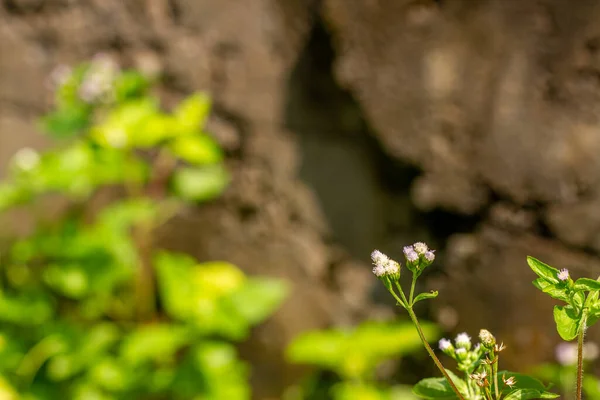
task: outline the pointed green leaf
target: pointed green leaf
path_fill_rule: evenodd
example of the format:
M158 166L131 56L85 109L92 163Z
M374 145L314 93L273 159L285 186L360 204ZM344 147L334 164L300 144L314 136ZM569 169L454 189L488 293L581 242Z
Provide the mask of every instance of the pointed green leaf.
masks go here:
M529 256L527 258L527 262L530 267L539 277L544 279L549 282L554 283L558 283L559 281L557 277L559 271L557 269L550 266L540 261L533 257Z
M574 309L570 306L554 306L554 318L557 326L557 330L562 339L569 341L573 340L577 335L580 319L580 317Z
M438 295L438 291L432 291L428 293L422 293L416 296L416 297L413 302L413 304L414 304L422 300L436 298Z
M569 298L568 297L565 285L561 283L556 283L556 284L549 282L543 278L537 278L532 282L535 287L539 289L553 298L567 302Z
M517 400L540 399L551 399L559 397L559 395L554 393L532 389L515 389L504 398L504 400Z
M575 283L574 288L577 290L581 290L596 291L600 290L600 282L592 279L586 278L579 278Z

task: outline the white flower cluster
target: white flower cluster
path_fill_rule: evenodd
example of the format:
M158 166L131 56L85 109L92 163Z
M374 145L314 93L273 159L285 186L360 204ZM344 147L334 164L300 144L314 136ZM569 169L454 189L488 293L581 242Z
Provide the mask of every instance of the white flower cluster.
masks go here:
M419 257L423 256L426 261L430 263L434 261L435 257L434 250L429 249L425 243L421 242L417 242L410 246L405 246L403 250L405 256L408 262L414 262L418 261Z
M371 254L371 258L374 265L373 269L373 273L378 277L397 275L400 273L400 267L399 263L391 259L386 255L378 250L374 250Z

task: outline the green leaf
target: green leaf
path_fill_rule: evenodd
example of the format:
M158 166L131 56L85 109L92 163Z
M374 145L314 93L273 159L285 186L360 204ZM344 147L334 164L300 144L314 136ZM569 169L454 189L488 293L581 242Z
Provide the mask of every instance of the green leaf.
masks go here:
M417 383L413 388L413 393L418 396L427 399L456 399L458 398L450 385L446 379L442 377L438 378L430 378L424 379ZM455 375L452 371L446 369L446 371L461 394L466 398L468 398L468 388L466 383Z
M201 202L209 200L214 198L221 194L229 182L229 175L222 165L218 164L199 168L180 168L174 174L171 181L173 192L185 200Z
M288 293L288 287L283 281L276 279L271 279L263 278L261 279L255 278L247 282L243 287L232 294L229 300L236 311L242 315L250 324L257 324L272 314L286 297Z
M577 290L598 291L600 290L600 282L592 279L586 278L579 278L575 283L574 288Z
M539 399L551 399L559 397L559 395L554 393L532 389L516 389L509 393L503 400L518 400Z
M323 330L319 331L314 331L303 333L296 337L288 347L286 351L286 357L291 363L311 364L335 370L338 364L340 364L347 347L346 338L350 337L350 332L345 332L341 330Z
M205 93L197 93L187 98L178 105L174 112L174 116L182 126L192 132L202 128L210 112L211 106L212 105L210 97Z
M55 138L60 139L73 137L80 133L88 126L91 114L90 109L87 105L79 104L75 104L65 108L63 108L53 112L45 116L41 119L42 129Z
M334 329L308 332L297 337L287 349L287 358L292 362L317 365L334 371L345 378L358 378L371 371L381 362L387 359L411 353L420 349L422 345L419 336L411 323L365 322L354 329ZM438 337L438 329L434 324L424 323L422 327L427 339L432 340Z
M438 291L432 291L429 293L422 293L416 296L416 297L413 302L413 304L414 304L422 300L436 298L438 295Z
M527 262L530 267L533 271L535 273L541 278L549 282L554 283L558 283L559 281L557 276L559 272L557 269L550 266L538 260L534 257L528 256L527 258Z
M427 378L418 382L413 388L413 393L418 396L422 398L429 399L456 399L458 398L450 386L445 378Z
M573 340L577 336L580 320L580 316L572 306L554 306L554 318L557 326L557 330L559 334L564 340L569 341Z
M137 71L132 70L121 73L115 80L114 83L115 95L117 102L121 102L143 95L146 90L147 90L150 83L146 77Z
M169 148L174 155L183 160L195 165L201 165L214 164L222 161L223 157L222 151L216 142L210 137L199 133L198 135L184 136L179 137L169 144Z
M562 283L553 283L549 282L543 278L537 278L532 282L535 287L539 289L543 292L549 295L553 298L567 302L569 301L569 297L567 293L566 286Z
M176 352L190 341L190 336L186 327L164 324L154 324L156 325L141 326L124 339L121 349L121 354L124 361L132 365L136 365L145 362L151 361L160 362L170 361L174 357Z

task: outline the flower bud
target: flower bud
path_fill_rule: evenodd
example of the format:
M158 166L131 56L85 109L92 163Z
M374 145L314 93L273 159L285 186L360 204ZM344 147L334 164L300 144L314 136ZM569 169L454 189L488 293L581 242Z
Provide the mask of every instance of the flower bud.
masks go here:
M439 347L441 351L450 356L453 356L454 352L455 349L450 340L444 338L439 341Z
M482 346L488 350L492 350L496 344L496 338L489 331L485 329L481 329L479 335L479 336Z
M468 356L469 353L468 352L465 348L457 348L455 351L456 359L460 362L465 361Z

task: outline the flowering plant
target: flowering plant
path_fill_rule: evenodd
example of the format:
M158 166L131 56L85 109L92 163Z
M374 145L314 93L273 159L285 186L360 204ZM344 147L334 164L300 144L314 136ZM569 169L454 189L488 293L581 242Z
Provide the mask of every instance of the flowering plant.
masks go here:
M466 333L459 334L453 343L447 339L441 339L438 344L441 351L457 362L457 369L463 376L462 378L450 370L445 368L427 341L413 307L417 302L437 297L437 291L415 295L416 282L425 269L435 261L435 252L424 243L418 242L410 246L406 246L403 251L407 269L412 273L412 282L407 297L400 283L402 265L376 249L371 255L374 264L373 272L381 281L400 306L406 310L419 335L423 345L444 377L422 379L413 389L413 394L426 399L497 400L555 399L559 395L548 391L548 387L534 377L507 371L499 371L499 355L505 348L504 343L498 343L493 334L483 328L479 334L480 343L473 346L471 339ZM564 294L561 299L568 299L572 291L576 291L575 285L569 283L568 271L558 271L544 265L536 269L542 272L538 285L556 296ZM581 308L584 303L583 294L576 295L578 302L573 301L572 309L577 304ZM593 286L589 279L581 282L581 290ZM574 320L581 321L574 316L573 310L569 309L569 315ZM560 324L564 324L561 310ZM569 336L572 340L574 336L569 329ZM530 266L534 259L529 258ZM596 292L596 297L592 301L597 301L598 297Z
M554 306L554 317L559 335L566 341L571 341L577 338L576 389L576 399L581 400L584 383L583 369L584 357L584 338L586 329L600 319L600 281L587 278L580 278L574 281L571 277L567 269L558 270L532 257L528 257L527 261L530 267L539 277L532 282L536 287L553 298L564 302L566 304Z

